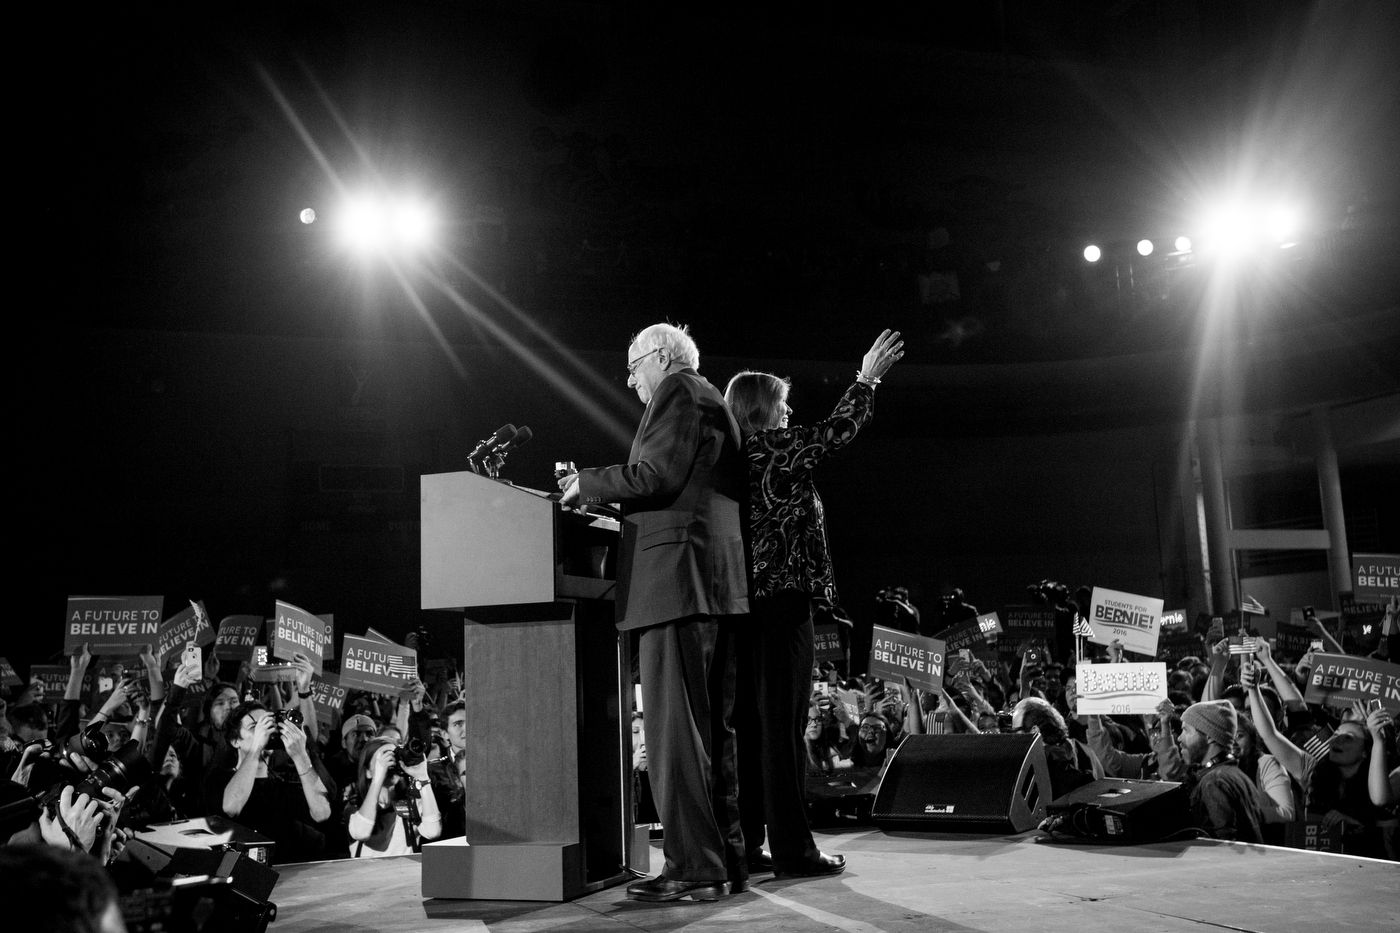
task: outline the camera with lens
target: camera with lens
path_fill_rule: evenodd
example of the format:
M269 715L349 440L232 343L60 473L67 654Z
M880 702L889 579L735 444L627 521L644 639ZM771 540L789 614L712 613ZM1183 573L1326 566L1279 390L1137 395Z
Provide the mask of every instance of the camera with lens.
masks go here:
M299 710L293 708L273 711L271 715L275 725L279 726L284 722L288 722L298 727L302 726L304 718ZM265 747L269 750L278 751L285 750L285 744L280 732L275 731Z
M106 788L111 788L124 795L151 777L152 771L138 741L132 739L116 751L108 754L104 740L99 755L102 760L74 789L73 800L86 793L93 800L105 801L108 797L102 792ZM40 800L40 805L48 810L51 817L55 815L64 784L60 782L51 788ZM90 726L84 735L92 731Z
M419 737L412 737L405 742L394 746L395 765L393 770L404 770L422 763L426 759L427 746Z

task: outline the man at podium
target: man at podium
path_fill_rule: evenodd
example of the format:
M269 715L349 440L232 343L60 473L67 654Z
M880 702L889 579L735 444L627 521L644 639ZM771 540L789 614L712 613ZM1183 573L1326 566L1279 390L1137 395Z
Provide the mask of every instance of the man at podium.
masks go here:
M628 347L628 381L646 406L626 465L581 470L560 480L564 506L620 502L624 518L617 574L617 616L620 630L638 629L642 702L647 732L650 782L664 831L665 868L659 876L629 885L628 896L642 901L715 900L747 887L747 867L738 811L734 735L731 725L736 676L732 618L750 610L741 518L747 499L747 470L738 427L716 387L698 375L699 350L685 329L658 323L639 332Z

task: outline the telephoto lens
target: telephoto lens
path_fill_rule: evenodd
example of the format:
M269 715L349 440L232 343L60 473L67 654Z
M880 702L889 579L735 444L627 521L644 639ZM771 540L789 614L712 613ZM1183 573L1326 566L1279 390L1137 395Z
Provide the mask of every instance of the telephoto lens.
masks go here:
M131 740L115 752L109 755L74 788L73 800L86 793L93 800L105 801L109 798L102 791L109 787L124 795L133 788L139 786L151 777L152 769L142 752L139 741ZM61 781L48 790L40 801L41 806L47 809L51 817L55 816L65 782Z

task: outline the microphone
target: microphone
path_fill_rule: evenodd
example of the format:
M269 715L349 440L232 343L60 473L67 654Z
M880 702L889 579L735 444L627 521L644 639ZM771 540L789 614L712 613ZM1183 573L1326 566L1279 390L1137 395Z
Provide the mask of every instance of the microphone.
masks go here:
M481 441L468 456L468 461L473 460L490 453L500 447L513 441L518 432L513 424L508 423L498 428L493 435Z
M509 441L499 448L497 452L502 456L523 446L532 438L533 434L532 430L527 426L521 426L515 434Z

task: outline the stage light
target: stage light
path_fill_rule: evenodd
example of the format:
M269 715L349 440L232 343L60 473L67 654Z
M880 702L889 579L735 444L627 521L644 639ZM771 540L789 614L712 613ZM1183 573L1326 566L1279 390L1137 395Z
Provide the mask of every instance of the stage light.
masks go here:
M1145 257L1149 255L1153 252L1154 246L1151 240L1147 239L1143 239L1138 242L1136 247L1139 254Z
M1281 242L1288 240L1295 232L1298 226L1298 214L1295 209L1285 206L1280 206L1273 209L1268 216L1266 224L1266 229L1271 239Z
M315 209L307 208L300 212L299 216L302 223L305 224L312 224L316 219Z
M1178 236L1175 241L1175 247L1178 252L1186 252L1191 250L1191 242L1189 238L1185 236Z
M1090 245L1085 248L1083 254L1085 259L1091 263L1097 262L1101 257L1102 253L1099 247L1095 245Z
M403 202L396 206L393 216L394 234L399 241L412 245L420 245L428 240L432 227L432 217L423 205L412 202Z
M384 245L387 231L382 208L377 201L367 198L361 198L348 202L344 207L340 224L340 232L349 244L361 250L374 250Z

